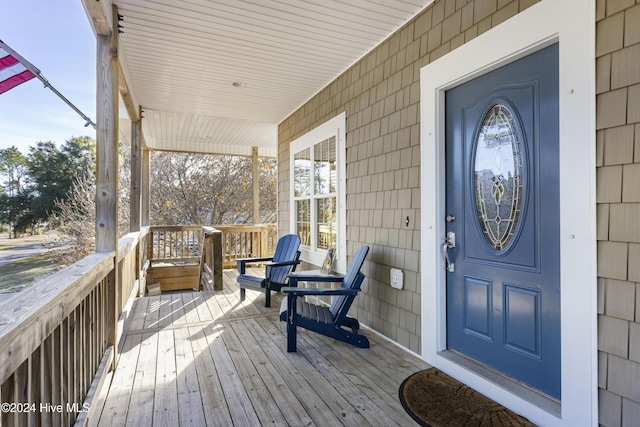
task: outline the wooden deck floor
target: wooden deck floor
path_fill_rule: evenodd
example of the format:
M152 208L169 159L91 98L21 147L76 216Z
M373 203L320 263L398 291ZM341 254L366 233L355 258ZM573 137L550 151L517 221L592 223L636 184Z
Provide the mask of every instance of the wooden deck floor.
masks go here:
M117 368L106 396L101 396L97 403L104 404L101 416L91 417L101 426L122 425L145 426L252 426L264 425L371 426L416 425L400 405L397 393L400 384L410 374L426 368L427 364L384 339L364 329L371 342L370 349L361 349L299 329L297 353L286 353L285 324L277 319L282 294L274 294L271 308L264 308L264 295L248 290L246 300L240 304L234 271L225 271L225 290L169 294L138 299Z

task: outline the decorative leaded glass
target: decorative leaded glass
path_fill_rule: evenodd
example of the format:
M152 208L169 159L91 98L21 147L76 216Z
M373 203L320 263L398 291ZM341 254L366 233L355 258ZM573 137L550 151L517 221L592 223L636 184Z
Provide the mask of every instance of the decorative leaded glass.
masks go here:
M475 192L477 212L483 234L491 247L496 250L501 250L505 249L513 237L520 217L522 200L523 168L521 145L516 122L512 113L505 105L498 104L492 107L484 117L477 140L475 156Z

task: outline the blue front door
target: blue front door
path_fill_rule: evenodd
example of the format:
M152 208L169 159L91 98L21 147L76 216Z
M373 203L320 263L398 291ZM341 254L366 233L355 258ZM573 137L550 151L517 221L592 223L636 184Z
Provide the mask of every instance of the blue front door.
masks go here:
M447 251L452 265L447 273L447 344L449 348L557 399L561 397L560 370L560 291L558 119L558 46L553 45L452 89L446 92L446 220L449 242Z

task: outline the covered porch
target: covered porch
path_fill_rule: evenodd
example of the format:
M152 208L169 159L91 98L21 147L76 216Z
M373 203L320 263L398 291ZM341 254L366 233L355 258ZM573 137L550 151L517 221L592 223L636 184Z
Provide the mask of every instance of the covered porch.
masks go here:
M264 294L248 291L246 300L240 303L235 270L224 270L224 291L166 293L162 295L137 299L132 310L132 321L123 336L123 344L116 370L109 373L109 386L96 401L89 425L112 425L179 426L193 425L226 426L273 425L409 425L413 422L399 403L398 388L406 376L428 367L425 362L369 330L362 331L371 339L371 349L361 349L304 331L299 333L298 353L286 353L285 325L277 319L282 294L275 293L271 308L264 308Z
M242 303L234 269L214 267L215 278L201 277L202 290L163 291L159 296L139 296L152 260L154 228L145 228L119 239L117 252L95 253L16 296L13 309L0 314L0 347L3 362L0 366L0 401L22 405L0 415L0 426L43 425L238 425L409 425L412 421L399 402L398 389L405 377L430 366L417 356L370 329L360 331L371 340L371 348L361 349L299 329L297 354L286 352L286 325L277 319L282 295L275 292L270 309L264 307L264 294L250 290ZM264 274L258 265L250 273ZM211 262L203 255L201 268Z
M638 2L588 1L586 6L575 0L437 0L325 2L262 1L82 0L97 38L98 94L97 252L51 280L44 291L24 295L16 312L0 314L0 401L70 404L73 411L2 414L0 425L61 424L281 424L410 424L397 399L397 387L408 374L427 367L425 360L540 425L634 425L640 416L638 387L638 275L631 255L638 255L637 193L623 195L621 175L638 143L638 106L627 93L638 93L636 58L639 33L622 28L637 28ZM453 359L447 347L446 264L440 252L445 226L443 92L457 84L560 39L562 122L561 168L573 178L562 180L562 241L561 400L532 400L512 378L502 379ZM338 193L347 199L337 214L346 260L363 243L372 246L365 285L351 313L379 333L364 329L373 346L363 351L301 331L298 353L285 353L284 325L277 321L277 302L266 312L257 294L241 304L230 272L222 273L223 289L137 298L145 282L149 226L149 153L154 150L278 157L278 235L296 231L296 191L295 162L334 136L295 143L338 116L341 121L333 143L345 150L336 156ZM117 145L124 139L131 146L131 234L117 240ZM404 288L394 288L389 274L392 268L404 271Z
M169 291L180 277L166 284L161 296L144 296L149 277L154 277L155 242L168 242L156 236L150 218L150 152L164 151L245 156L253 158L253 219L259 218L257 157L278 157L278 125L309 98L427 6L431 0L376 2L365 0L347 3L261 2L240 3L127 0L82 1L96 36L97 94L96 252L16 298L16 310L0 314L0 402L28 402L27 411L0 413L0 425L260 425L408 425L411 421L398 400L398 386L408 375L428 366L414 354L370 330L365 330L372 348L360 350L300 330L298 353L286 353L285 325L277 320L278 300L265 312L263 296L251 295L241 305L233 274L221 267L234 258L221 250L223 237L215 244L216 231L203 233L197 257L189 243L192 234L177 239L188 244L176 257L160 255L160 262L185 262L199 265L197 284L211 287L203 291ZM130 233L118 239L118 143L126 143L131 152ZM270 239L248 238L252 249L240 250L236 257L262 254ZM279 200L278 211L286 210L289 200ZM291 231L278 223L278 236ZM281 165L278 181L289 172Z

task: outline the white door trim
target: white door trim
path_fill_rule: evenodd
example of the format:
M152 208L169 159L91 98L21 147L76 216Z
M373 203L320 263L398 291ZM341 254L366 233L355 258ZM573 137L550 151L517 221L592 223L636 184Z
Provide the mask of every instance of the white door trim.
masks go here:
M597 284L595 174L595 0L543 0L537 4L423 68L421 72L421 169L422 207L421 211L422 331L422 356L426 361L540 425L585 426L597 424ZM559 43L560 160L561 328L562 337L561 374L562 392L561 417L554 415L533 402L513 394L509 389L453 362L441 352L446 350L446 280L443 260L440 251L445 229L444 93L448 89L556 42Z

